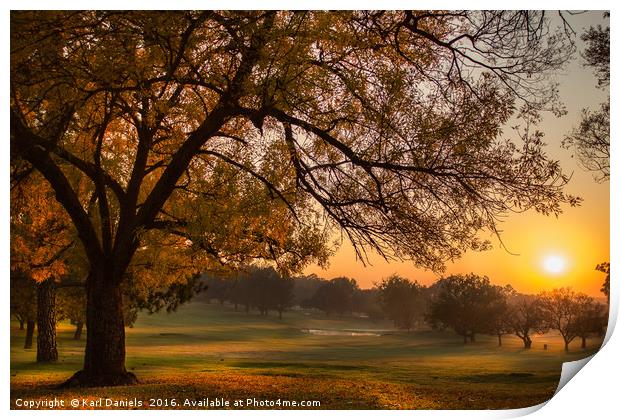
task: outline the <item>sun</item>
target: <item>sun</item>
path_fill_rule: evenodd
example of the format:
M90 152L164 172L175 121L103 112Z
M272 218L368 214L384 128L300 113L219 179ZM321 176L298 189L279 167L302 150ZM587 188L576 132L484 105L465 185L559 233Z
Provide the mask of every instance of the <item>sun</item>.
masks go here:
M563 256L557 255L548 255L543 258L542 265L544 270L548 273L553 275L557 275L561 274L566 271L567 264L566 260Z

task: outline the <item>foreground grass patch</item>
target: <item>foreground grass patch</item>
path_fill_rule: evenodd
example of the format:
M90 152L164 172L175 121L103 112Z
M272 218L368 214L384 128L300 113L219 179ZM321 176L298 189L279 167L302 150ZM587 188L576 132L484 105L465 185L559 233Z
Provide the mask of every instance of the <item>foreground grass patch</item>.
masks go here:
M563 362L583 358L597 350L598 342L586 350L574 349L565 354L560 339L552 334L535 338L532 350L523 350L520 341L513 337L504 338L504 347L498 348L493 337L480 336L476 343L463 345L459 337L447 332L419 332L410 334L393 331L379 336L320 336L303 333L306 328L388 330L390 325L352 317L330 319L315 313L294 312L286 314L283 320L238 312L229 307L196 303L182 308L175 314L142 315L134 328L127 329L127 368L137 375L142 384L127 387L60 390L56 387L81 367L84 342L72 340L72 327L64 324L59 325L58 339L60 359L59 363L39 364L35 362L35 350L23 350L23 333L13 327L11 341L11 408L19 408L15 399L84 398L91 402L101 398L120 400L136 399L148 403L151 398L179 402L221 398L231 401L253 399L260 400L319 401L321 409L468 409L519 408L538 404L551 398L557 386ZM179 405L175 407L156 404L155 408L205 408ZM266 407L229 407L232 408L291 408L282 406Z
M288 408L284 406L246 406L245 402L249 399L259 401L318 401L320 406L309 408L334 409L416 409L511 408L535 405L550 398L554 390L553 385L525 392L500 386L461 386L455 385L436 387L431 384L424 386L371 381L355 381L339 379L270 375L196 373L183 376L146 376L140 385L124 387L60 390L55 387L57 381L51 380L45 384L23 381L11 387L11 408L18 408L15 400L46 400L57 398L65 401L65 408L71 408L70 399L85 399L91 401L108 398L112 401L136 400L144 402L143 408L178 408L189 409L201 407L184 406L185 400L196 401L221 399L233 402L238 400L244 402L243 408ZM167 401L166 406L149 406L151 398ZM113 406L103 407L98 408L119 408Z

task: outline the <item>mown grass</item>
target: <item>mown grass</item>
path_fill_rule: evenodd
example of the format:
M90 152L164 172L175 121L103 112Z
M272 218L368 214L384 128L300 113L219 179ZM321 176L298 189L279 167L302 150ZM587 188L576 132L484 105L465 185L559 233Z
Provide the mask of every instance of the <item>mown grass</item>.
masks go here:
M141 381L140 386L62 390L55 387L81 367L84 342L72 340L72 326L61 323L58 330L59 362L47 364L35 363L36 350L23 350L23 333L14 325L11 332L11 402L13 409L17 398L134 398L145 401L152 397L177 400L205 398L291 400L319 400L323 409L405 408L412 409L455 408L518 408L538 404L549 399L556 389L563 362L585 358L598 349L601 341L592 341L585 351L580 350L576 341L567 354L558 336L551 334L535 338L532 350L523 350L520 340L505 336L503 348L498 347L494 337L480 336L476 343L463 344L459 337L448 332L424 332L408 333L391 331L380 336L323 336L306 334L303 329L362 330L392 330L391 324L352 317L328 318L321 314L301 311L286 313L282 321L275 316L262 317L214 304L192 303L171 314L141 315L134 328L127 329L127 368L135 373Z

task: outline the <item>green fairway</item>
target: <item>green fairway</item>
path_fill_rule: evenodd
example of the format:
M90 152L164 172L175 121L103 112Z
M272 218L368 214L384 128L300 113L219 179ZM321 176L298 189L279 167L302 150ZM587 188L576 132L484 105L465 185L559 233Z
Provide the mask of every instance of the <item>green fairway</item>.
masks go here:
M11 325L11 372L12 406L16 398L71 397L77 396L146 399L153 397L165 399L201 398L319 400L322 408L516 408L538 404L550 398L557 387L562 362L584 358L599 348L600 340L591 340L586 351L579 350L579 341L571 342L571 351L565 354L560 337L553 334L535 337L532 350L523 350L521 341L512 336L503 337L504 347L498 347L496 337L479 336L476 343L463 344L461 338L453 333L428 331L412 333L394 331L390 323L352 317L326 317L320 313L304 311L288 311L280 321L276 314L267 317L236 311L231 307L196 302L182 307L176 313L151 315L141 314L134 328L127 328L127 368L135 373L142 384L129 387L77 390L58 390L53 388L81 367L84 341L73 341L71 325L61 324L58 330L59 363L39 364L35 362L36 350L23 350L24 332ZM312 329L329 330L327 335L309 334ZM351 332L372 332L379 335L352 335Z

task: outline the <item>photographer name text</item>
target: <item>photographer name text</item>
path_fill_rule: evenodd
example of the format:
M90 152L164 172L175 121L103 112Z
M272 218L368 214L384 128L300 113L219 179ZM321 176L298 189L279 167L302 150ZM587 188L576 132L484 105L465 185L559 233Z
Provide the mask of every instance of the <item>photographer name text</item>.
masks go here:
M24 409L99 409L112 408L127 409L142 408L146 409L153 408L158 409L175 408L179 409L240 408L320 408L320 401L306 400L299 401L295 400L275 399L271 400L251 398L230 400L219 397L194 399L186 398L151 398L147 399L131 398L75 398L67 400L57 398L49 399L25 399L19 398L14 401L15 408Z

